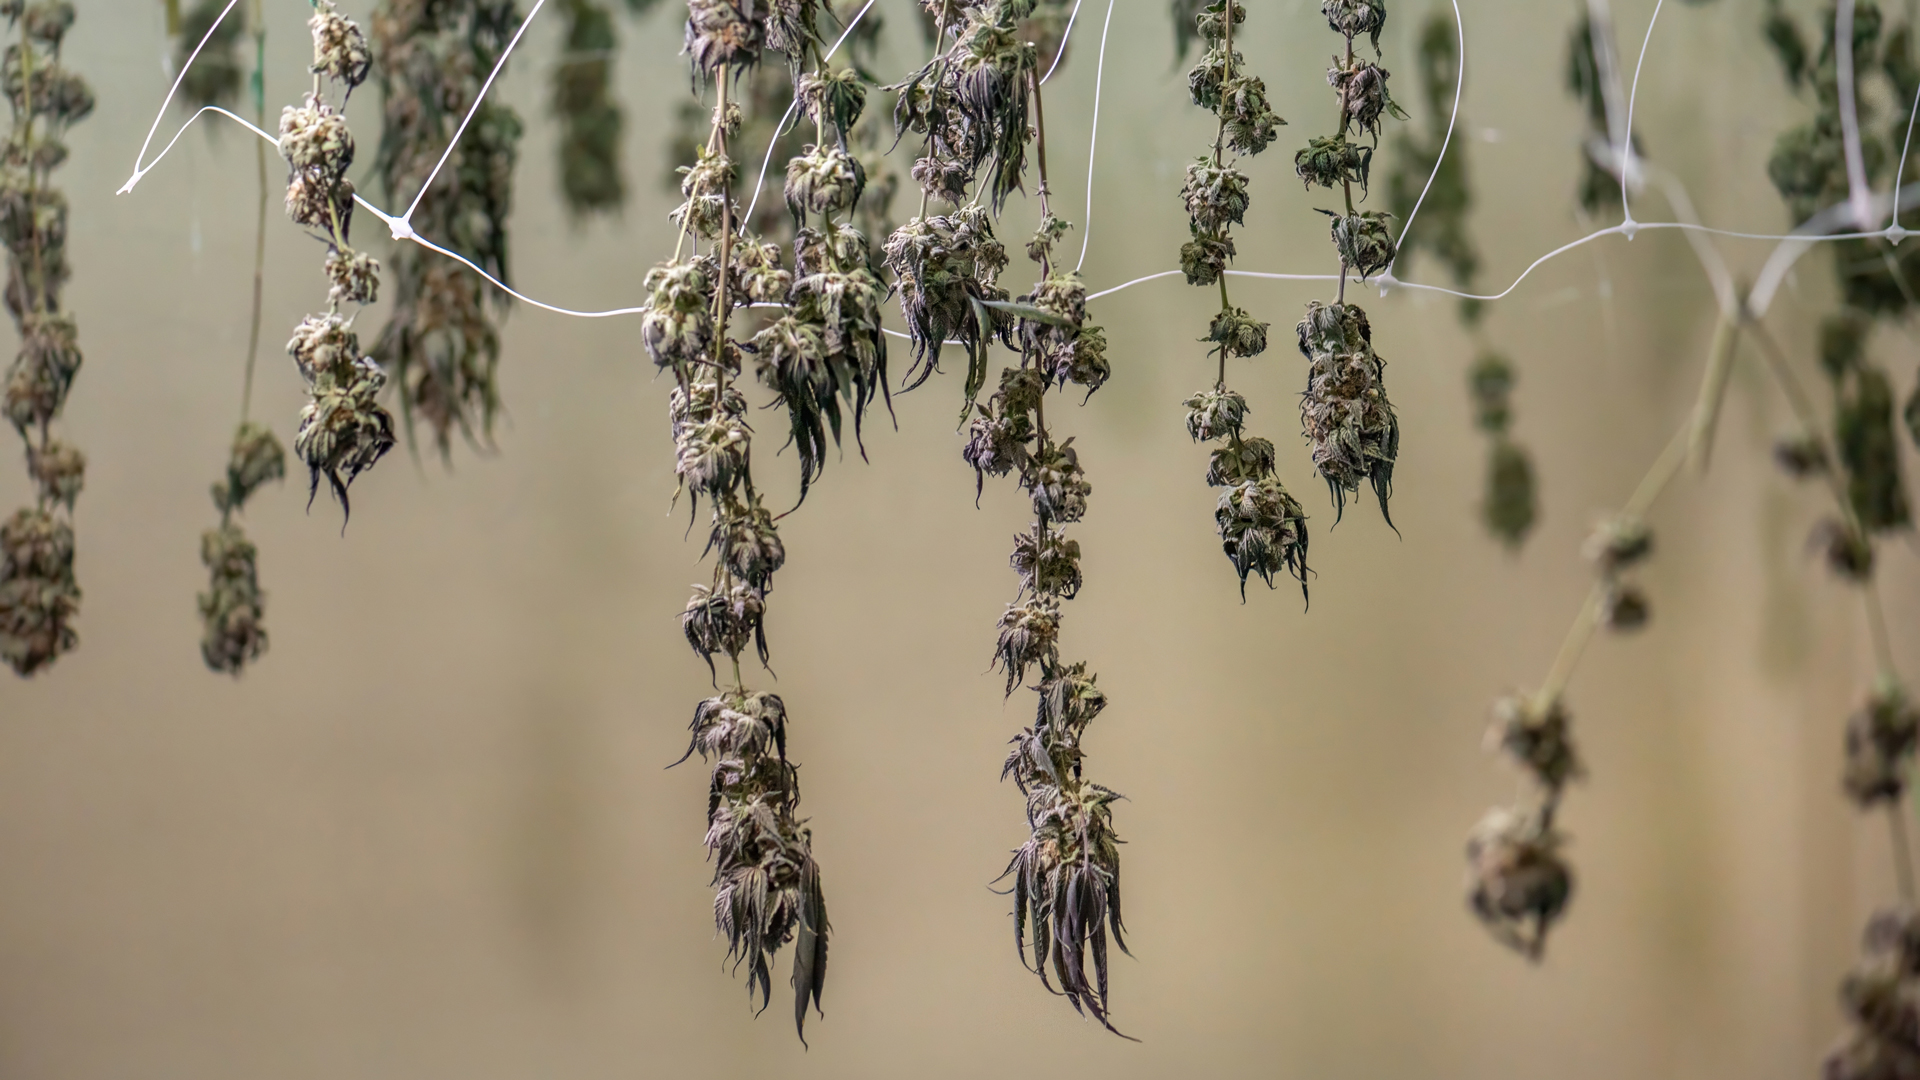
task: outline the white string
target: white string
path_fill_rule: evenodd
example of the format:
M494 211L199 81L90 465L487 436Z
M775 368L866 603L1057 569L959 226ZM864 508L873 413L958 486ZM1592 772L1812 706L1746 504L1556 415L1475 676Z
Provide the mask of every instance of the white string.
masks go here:
M1062 39L1047 73L1040 80L1040 85L1044 85L1058 67L1065 55L1073 26L1080 8L1082 0L1075 0L1074 7L1070 13L1069 19L1063 32Z
M1096 68L1096 84L1090 138L1085 221L1082 227L1083 247L1075 267L1075 274L1079 272L1084 263L1090 241L1090 232L1094 167L1100 103L1107 39L1116 0L1110 0L1104 24Z
M1906 235L1895 214L1893 224L1880 231L1828 232L1859 216L1851 200L1824 208L1789 234L1746 233L1707 227L1694 220L1647 223L1633 222L1630 217L1619 225L1601 229L1552 250L1531 263L1507 288L1495 294L1474 294L1394 278L1390 269L1374 279L1381 296L1395 286L1490 302L1507 297L1544 263L1606 235L1632 236L1638 230L1678 230L1696 234L1778 242L1748 298L1748 310L1755 318L1765 313L1794 263L1817 243L1854 239L1884 238L1896 243ZM645 313L646 306L583 312L543 302L515 290L461 254L438 245L414 233L402 217L396 218L355 194L354 201L388 225L396 239L405 239L466 265L496 287L531 306L570 317L597 318ZM120 193L125 193L165 158L187 129L208 111L228 118L276 146L277 138L242 117L218 106L204 106L185 122L151 163L140 164L165 113L164 104L137 159L135 174ZM1732 281L1716 250L1696 245L1695 249L1724 309ZM1920 183L1895 189L1886 196L1869 195L1868 219L1872 221L1883 204L1897 208L1908 195L1920 195ZM1677 215L1690 219L1694 217L1691 201L1676 177L1662 180ZM1228 275L1272 280L1315 281L1337 280L1333 275L1292 274L1229 270ZM1167 270L1140 277L1089 295L1088 300L1099 299L1147 282L1180 274L1181 270ZM1106 38L1103 28L1101 60L1096 70L1095 123ZM871 0L847 26L847 34L872 5ZM887 328L885 334L909 340L909 336ZM1114 2L1110 0L1107 24L1109 28ZM847 39L844 33L828 56ZM1910 116L1909 145L1915 117ZM1456 0L1457 25L1463 32ZM1460 73L1464 80L1464 46ZM1632 106L1630 98L1628 128L1630 132ZM1919 99L1914 110L1920 115Z
M142 162L162 120L194 60L214 35L223 21L236 5L239 0L229 0L227 5L209 28L175 78L168 94L162 104L136 157L135 168L129 180L116 194L130 193L143 176L165 155L165 151L151 163L143 167ZM166 149L171 149L171 141Z
M796 97L790 103L780 122L775 126L774 134L771 138L743 221L751 222L771 160L780 139L792 130L788 121L793 120L800 103ZM856 26L872 7L875 0L868 1L847 24L841 36L821 59L823 63L834 55L851 34Z
M393 236L397 239L405 238L411 233L410 222L411 216L448 160L471 120L483 102L488 91L504 67L513 51L547 0L536 0L498 59L461 122L448 146L407 209L398 219L388 219L393 225Z
M1623 224L1626 228L1625 235L1632 239L1634 224L1628 202L1628 180L1634 155L1632 147L1632 132L1638 85L1643 68L1645 59L1664 0L1657 1L1639 57L1629 98L1624 137L1619 151L1623 217Z
M1892 218L1886 232L1889 240L1897 246L1904 238L1907 232L1899 224L1900 208L1898 193L1902 186L1905 165L1911 148L1915 117L1920 115L1920 90L1917 90L1915 100L1910 110L1909 121L1900 161L1897 169L1894 189L1896 193L1892 208Z
M1866 179L1854 89L1853 22L1855 0L1837 0L1835 23L1835 42L1839 101L1842 128L1844 161L1849 183L1850 202L1856 219L1855 224L1863 229L1872 227L1871 212L1871 193Z
M1428 180L1400 232L1400 243L1403 244L1410 232L1411 226L1437 177L1448 150L1458 117L1464 81L1466 62L1464 40L1464 23L1458 0L1453 0L1453 6L1456 16L1458 51L1455 74L1456 90L1448 127L1433 170ZM1391 273L1400 253L1398 245L1386 273Z

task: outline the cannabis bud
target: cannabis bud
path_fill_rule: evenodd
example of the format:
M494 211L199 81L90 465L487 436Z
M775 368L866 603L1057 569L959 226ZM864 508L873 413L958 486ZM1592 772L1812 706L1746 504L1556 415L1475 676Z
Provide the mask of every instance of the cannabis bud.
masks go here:
M1021 685L1030 666L1039 665L1043 667L1055 658L1060 614L1057 600L1049 595L1041 594L1008 606L999 623L999 635L994 662L1005 669L1007 677L1006 696Z
M1844 785L1849 796L1864 809L1872 807L1876 802L1898 800L1904 791L1916 745L1920 738L1920 714L1897 686L1876 688L1862 707L1849 716L1846 728Z
M1631 582L1611 581L1606 586L1602 601L1601 618L1603 625L1614 631L1629 632L1643 628L1650 615L1650 605L1645 593L1639 586Z
M1036 595L1045 593L1071 599L1082 585L1079 542L1065 537L1061 532L1037 528L1017 535L1014 549L1010 557L1010 565L1020 578L1022 591Z
M1870 531L1884 531L1911 526L1912 516L1901 474L1899 445L1894 424L1894 399L1890 382L1882 369L1858 361L1837 385L1835 432L1839 455L1846 474L1848 496L1863 527Z
M755 645L761 661L765 663L769 656L763 627L764 598L761 592L744 582L736 582L726 587L712 587L697 584L682 615L682 628L689 645L714 670L713 656L719 654L735 658L751 643Z
M677 224L702 239L717 240L727 212L731 210L732 218L737 221L741 216L737 205L731 202L728 193L736 176L734 163L722 153L703 146L698 148L695 165L681 167L678 171L683 177L680 188L685 202L671 213L670 217Z
M713 73L724 67L743 67L757 63L765 44L768 7L753 0L689 0L683 52L691 55L697 70Z
M1310 361L1308 387L1301 405L1303 431L1313 448L1313 461L1327 483L1339 511L1343 511L1347 495L1357 491L1362 479L1370 482L1386 517L1399 441L1399 423L1384 389L1384 363L1372 350L1370 328L1363 310L1351 304L1323 305L1314 300L1297 328L1300 352Z
M1558 853L1563 837L1543 821L1510 809L1496 808L1488 813L1470 834L1467 846L1469 904L1474 913L1499 940L1535 960L1542 955L1547 931L1564 912L1572 892L1572 874Z
M1057 446L1048 442L1032 456L1022 474L1021 486L1031 494L1035 516L1044 522L1069 523L1079 521L1084 515L1091 489L1071 444L1073 440L1069 438L1066 443Z
M83 487L86 459L81 451L55 439L50 439L40 446L28 446L28 472L36 482L42 502L51 505L63 505L71 512L74 503Z
M392 416L376 401L386 377L370 357L362 357L344 369L330 368L318 373L311 384L312 400L303 408L294 449L310 470L310 500L323 475L345 511L350 511L348 488L357 476L373 466L395 442Z
M332 285L328 297L331 307L346 303L372 304L377 300L380 263L367 253L335 248L329 255L324 268Z
M643 343L657 367L671 367L685 379L684 372L691 363L704 357L710 346L713 330L711 313L713 285L703 260L690 260L662 263L649 271L642 286L648 291L647 311L642 317L640 330Z
M1532 462L1525 449L1505 438L1495 440L1490 452L1485 499L1482 505L1482 514L1486 527L1510 547L1517 547L1529 532L1536 519L1535 486Z
M21 676L31 675L79 643L70 621L77 615L81 593L73 575L74 539L70 524L43 510L22 508L0 526L0 656Z
M1773 460L1782 471L1794 479L1803 479L1824 472L1830 467L1823 444L1816 438L1809 436L1781 437L1773 444Z
M866 97L866 88L857 71L850 68L841 71L825 70L801 75L796 85L796 96L807 116L817 122L831 123L843 134L851 130L863 110Z
M807 211L829 215L847 209L857 202L866 184L865 172L859 161L838 147L808 145L802 154L789 162L785 192L787 205L797 220L803 222Z
M1348 215L1332 215L1331 236L1342 262L1350 272L1357 273L1364 279L1387 268L1393 263L1397 249L1389 227L1394 217L1386 212L1367 211Z
M75 324L70 317L48 313L26 313L20 318L21 348L9 370L4 399L5 414L23 437L29 429L41 427L60 414L82 360Z
M1248 410L1246 400L1239 392L1217 388L1193 395L1184 403L1188 409L1187 428L1192 439L1197 442L1230 437L1239 433Z
M314 14L309 21L314 47L314 59L310 71L325 75L343 84L348 94L368 77L371 66L371 57L366 40L357 24L351 19L338 13L331 0L317 0Z
M1295 165L1296 173L1309 189L1316 185L1329 188L1340 188L1347 183L1358 184L1364 191L1367 186L1373 152L1371 147L1349 142L1341 135L1311 138L1308 145L1296 154Z
M1603 574L1612 574L1637 564L1646 558L1652 550L1653 538L1651 530L1641 519L1628 515L1617 515L1599 523L1582 548L1587 558L1595 562Z
M1211 285L1217 282L1236 253L1235 246L1230 236L1220 233L1196 231L1190 241L1181 247L1180 264L1188 284L1199 286Z
M1216 523L1225 554L1233 564L1240 581L1243 599L1247 577L1255 573L1272 589L1276 574L1290 572L1301 585L1304 599L1307 595L1307 534L1303 509L1276 478L1268 476L1239 482L1223 492L1216 507Z
M916 376L907 380L908 387L916 386L935 370L943 341L960 340L972 352L997 331L1005 334L983 302L1006 300L1008 293L997 285L998 275L1009 262L1004 246L995 238L987 208L975 204L945 216L916 217L891 234L883 249L884 264L895 276L902 311L919 363Z
M202 657L211 670L238 676L246 664L257 659L267 648L267 634L262 624L264 598L257 579L256 562L257 550L237 525L229 524L205 531L202 540L202 560L210 572L209 590L198 597L203 624Z
M1585 772L1569 732L1570 718L1559 698L1542 703L1533 694L1518 693L1497 699L1492 710L1492 721L1486 736L1489 746L1497 746L1531 775L1548 793L1550 799L1555 798L1569 780L1580 778Z
M1872 543L1847 524L1831 517L1816 524L1810 535L1809 547L1820 552L1830 570L1841 577L1857 583L1866 581L1872 574L1875 560Z
M1210 324L1208 337L1202 340L1217 343L1226 357L1252 357L1263 353L1267 346L1267 335L1270 324L1253 319L1243 308L1227 307L1216 314Z

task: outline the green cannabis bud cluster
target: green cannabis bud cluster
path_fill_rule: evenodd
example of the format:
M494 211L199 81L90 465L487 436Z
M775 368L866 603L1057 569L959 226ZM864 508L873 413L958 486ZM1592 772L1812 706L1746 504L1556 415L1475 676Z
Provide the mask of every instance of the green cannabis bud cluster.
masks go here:
M1780 62L1788 87L1814 106L1810 120L1779 135L1768 163L1768 174L1796 225L1823 207L1846 201L1850 187L1846 168L1837 55L1834 47L1835 5L1822 3L1820 48L1811 49L1798 21L1779 0L1768 0L1762 22L1764 36ZM1899 171L1899 148L1905 145L1912 104L1920 90L1920 62L1916 62L1913 26L1904 21L1894 26L1873 0L1858 0L1853 11L1853 95L1857 108L1862 162L1869 185L1885 184ZM1828 245L1844 305L1876 317L1897 317L1914 303L1909 283L1920 270L1920 256L1913 248L1890 247L1877 238L1839 240ZM1897 223L1906 229L1920 228L1920 215L1909 206ZM1883 96L1892 103L1890 113L1882 115L1870 104Z
M19 40L8 48L0 79L9 103L11 125L0 151L0 243L7 250L6 306L20 335L20 349L6 374L4 413L24 442L27 470L37 492L34 507L20 509L0 529L0 656L22 677L38 672L78 644L74 627L81 593L74 576L73 506L84 482L85 455L51 435L82 361L74 318L60 308L60 292L71 274L66 251L68 205L65 196L51 185L51 171L66 160L65 131L93 111L94 97L84 80L61 64L61 45L75 18L73 5L65 0L5 0L0 10Z
M239 96L245 75L240 49L247 25L238 6L216 25L227 5L226 0L200 0L182 15L176 35L173 68L185 69L176 95L184 106L196 110L208 106L231 108Z
M320 92L313 91L298 105L284 108L279 126L279 148L291 168L286 200L288 213L297 223L319 230L328 251L325 267L331 283L327 314L306 316L286 346L307 385L311 401L303 408L293 450L309 468L311 501L323 476L346 514L351 512L347 489L358 475L373 466L394 444L392 416L376 401L386 377L372 359L362 353L350 319L339 316L342 303L371 303L377 290L379 263L350 246L353 188L346 175L356 146L344 118ZM356 23L337 12L330 0L320 0L309 23L314 47L311 71L340 85L343 99L370 74L367 45Z
M1568 94L1581 101L1587 130L1581 142L1581 171L1576 194L1581 207L1589 215L1598 215L1605 209L1621 210L1621 177L1628 164L1619 160L1619 149L1613 141L1609 115L1609 94L1618 94L1618 70L1611 25L1603 20L1597 23L1589 9L1583 9L1568 39L1565 84ZM1636 159L1643 157L1638 135L1634 137L1629 154ZM1623 109L1624 103L1616 103L1612 108Z
M381 142L375 165L390 205L407 205L417 198L409 220L414 231L463 254L498 280L508 281L508 222L522 123L514 109L489 98L480 101L443 170L422 190L521 21L516 0L382 0L373 18L373 47L384 108ZM400 244L392 254L393 310L372 351L397 381L402 414L410 439L416 415L425 418L443 458L450 453L452 432L485 443L500 405L497 378L500 344L498 323L510 301L471 269L415 245Z
M285 452L277 437L266 427L243 420L235 433L225 478L212 484L212 500L221 514L220 524L202 534L202 560L210 572L209 589L197 597L203 625L201 649L204 661L212 671L238 676L247 664L259 658L267 648L267 635L263 626L264 598L257 579L257 551L234 516L258 489L285 476Z
M1393 217L1410 222L1398 243L1397 266L1424 248L1447 268L1457 290L1470 291L1480 264L1480 255L1466 225L1474 201L1467 170L1468 138L1449 138L1450 129L1463 133L1469 126L1454 113L1458 93L1460 55L1455 23L1444 10L1436 10L1423 22L1417 42L1418 78L1421 89L1425 132L1400 134L1394 141L1395 166L1389 178L1388 197ZM1480 301L1462 298L1459 309L1460 321L1470 330L1477 329L1484 309ZM1421 213L1416 224L1412 219L1417 206Z
M1526 449L1513 440L1510 433L1512 421L1511 394L1516 375L1508 361L1498 353L1484 353L1468 372L1476 426L1489 437L1490 442L1485 494L1481 505L1482 519L1489 531L1512 549L1518 548L1531 530L1537 515L1535 478L1531 458Z
M616 210L625 202L626 184L619 158L624 116L611 91L614 55L619 45L612 14L606 6L589 0L566 0L561 9L566 21L563 33L564 51L553 73L550 109L562 122L558 151L563 198L575 219Z
M1863 936L1863 955L1841 983L1840 999L1851 1026L1821 1064L1823 1080L1877 1080L1920 1075L1920 912L1904 904L1875 912Z

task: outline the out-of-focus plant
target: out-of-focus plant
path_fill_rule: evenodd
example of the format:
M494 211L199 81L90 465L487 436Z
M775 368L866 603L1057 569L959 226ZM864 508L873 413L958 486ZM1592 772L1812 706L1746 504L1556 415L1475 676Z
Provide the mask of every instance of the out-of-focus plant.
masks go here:
M500 281L508 281L508 221L522 124L514 109L489 98L473 104L521 20L517 0L383 0L374 13L372 37L385 116L376 166L388 204L403 207L415 200L409 223L416 232L460 253ZM485 445L500 407L497 378L500 349L499 323L510 300L473 270L417 246L402 244L391 255L393 309L373 351L397 380L403 418L410 434L416 417L424 418L442 458L450 455L452 433ZM455 148L447 165L427 184L450 144Z
M1466 127L1454 112L1460 77L1460 51L1451 10L1437 9L1423 22L1418 39L1418 72L1422 93L1424 131L1400 134L1394 141L1396 164L1389 178L1389 203L1394 217L1408 223L1400 238L1394 270L1401 273L1423 248L1446 268L1456 291L1472 292L1481 258L1466 224L1473 202L1468 169ZM1531 454L1512 436L1512 390L1517 377L1511 363L1488 342L1484 325L1485 304L1474 298L1462 298L1457 309L1461 323L1474 339L1479 356L1467 374L1476 427L1489 436L1489 455L1480 513L1487 530L1513 550L1521 547L1536 521L1538 500Z
M37 490L35 502L0 523L0 656L19 676L34 675L78 644L75 620L82 595L74 571L73 507L84 483L85 454L52 435L52 423L60 417L82 360L74 317L61 306L61 291L72 273L67 259L68 205L65 195L52 185L52 172L67 159L66 129L90 114L96 100L84 80L62 63L61 46L76 16L68 0L4 0L0 10L15 41L8 46L0 74L10 109L10 129L0 149L0 240L7 252L6 306L19 333L22 345L9 369L4 394L5 414L25 444L27 470Z

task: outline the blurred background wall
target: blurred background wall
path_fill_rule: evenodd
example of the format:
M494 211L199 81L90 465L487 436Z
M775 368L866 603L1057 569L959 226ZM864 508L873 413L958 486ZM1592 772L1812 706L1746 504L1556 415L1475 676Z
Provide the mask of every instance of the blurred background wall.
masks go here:
M1840 727L1870 673L1857 603L1803 549L1823 496L1770 473L1766 446L1790 421L1747 353L1738 367L1712 474L1682 478L1655 515L1654 623L1637 638L1597 640L1569 695L1592 775L1565 804L1579 886L1570 916L1537 967L1494 945L1463 909L1463 835L1517 780L1480 746L1489 701L1540 679L1591 578L1576 549L1596 516L1623 501L1689 405L1712 324L1712 295L1677 233L1605 240L1546 265L1488 317L1520 369L1518 434L1535 450L1545 517L1522 555L1508 556L1476 521L1484 457L1463 384L1473 353L1447 302L1402 291L1367 301L1405 430L1391 533L1368 504L1339 524L1290 433L1303 374L1283 333L1321 284L1236 281L1236 301L1276 324L1277 347L1236 374L1313 520L1314 596L1237 589L1214 537L1204 451L1185 437L1179 401L1211 377L1198 337L1213 300L1169 278L1097 302L1116 376L1065 417L1096 489L1081 539L1088 586L1067 613L1065 647L1089 659L1114 702L1088 737L1092 773L1119 791L1134 958L1116 961L1115 1017L1137 1046L1079 1020L1015 962L1005 900L987 889L1024 833L1018 792L996 780L1006 740L1028 717L987 670L995 619L1014 588L1005 553L1027 515L1010 482L990 483L978 509L954 431L955 374L895 400L899 426L868 425L869 464L847 453L782 529L789 553L769 629L835 928L826 1018L803 1053L780 1006L756 1022L711 930L700 767L667 771L707 685L676 624L701 548L668 504L673 485L665 396L628 320L570 320L520 306L507 325L498 453L390 458L355 486L352 526L293 479L248 507L268 595L271 654L238 682L208 674L197 656L198 537L237 409L252 248L252 148L237 127L196 132L131 195L115 197L166 85L159 3L83 3L68 55L100 94L62 175L73 206L71 300L87 356L66 420L92 466L79 514L83 647L34 681L0 680L0 1076L79 1078L972 1077L999 1071L1070 1077L1810 1077L1841 1024L1833 993L1866 913L1892 896L1883 819L1860 820L1839 793ZM671 248L661 151L687 84L676 12L624 24L619 77L634 198L618 223L575 230L559 205L545 84L560 43L543 15L497 90L528 118L513 231L517 282L543 299L584 309L637 303L640 275ZM1486 281L1506 284L1535 256L1586 231L1573 217L1580 107L1560 91L1571 2L1468 0L1465 115ZM1635 129L1718 226L1773 233L1788 224L1764 171L1774 135L1803 118L1762 47L1753 3L1667 8L1646 59ZM1121 0L1109 39L1087 277L1094 289L1172 266L1185 229L1176 189L1212 124L1187 102L1163 3ZM1239 40L1292 126L1282 148L1326 127L1328 32L1307 0L1268 0ZM277 344L324 292L317 246L278 216L269 235L264 357L254 411L290 440L303 389ZM1239 268L1330 272L1324 225L1279 152L1260 159ZM1090 3L1046 102L1059 207L1082 223L1100 3ZM1805 363L1831 275L1813 256L1770 320ZM1883 582L1900 662L1920 675L1914 551L1892 549ZM272 0L270 103L300 92L306 3ZM1383 46L1413 105L1413 32L1429 0L1398 0ZM922 56L907 4L881 0L894 72ZM1653 0L1621 0L1621 52L1637 52ZM1875 342L1905 392L1916 342L1897 332ZM370 87L348 111L370 160L379 105ZM1718 242L1749 279L1771 246ZM790 492L794 465L763 453L763 483ZM0 504L28 498L23 469L0 469ZM1023 237L1034 209L1017 198L1002 236ZM1671 217L1651 192L1640 217Z

